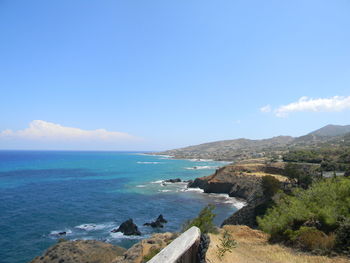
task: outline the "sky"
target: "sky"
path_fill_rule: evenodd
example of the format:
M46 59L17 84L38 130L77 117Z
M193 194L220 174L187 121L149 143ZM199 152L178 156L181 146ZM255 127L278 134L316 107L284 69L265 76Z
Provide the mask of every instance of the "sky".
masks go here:
M49 1L45 0L0 0L0 149L114 150L162 150L219 140L241 138L259 139L282 135L301 136L328 124L350 125L350 0L295 0L291 1L229 0L210 1L204 0L179 0L175 1L153 0L74 0Z

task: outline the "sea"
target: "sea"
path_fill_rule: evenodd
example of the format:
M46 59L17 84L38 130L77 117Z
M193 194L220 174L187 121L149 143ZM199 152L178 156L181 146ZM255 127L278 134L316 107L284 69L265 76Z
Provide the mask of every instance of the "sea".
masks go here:
M19 263L28 262L36 256L40 255L49 247L57 242L62 237L69 240L99 240L128 248L140 240L148 237L157 232L180 231L184 223L197 215L202 208L209 204L215 204L215 224L220 225L222 221L245 204L224 194L207 194L199 189L188 189L185 183L163 183L167 179L178 178L188 180L212 174L216 169L227 163L208 160L179 160L166 156L158 156L135 152L90 152L68 151L0 151L0 263ZM130 218L137 224L142 236L125 236L120 233L112 233L121 223ZM168 222L163 228L155 229L142 224L154 221L161 213ZM59 232L66 232L65 236L59 236Z

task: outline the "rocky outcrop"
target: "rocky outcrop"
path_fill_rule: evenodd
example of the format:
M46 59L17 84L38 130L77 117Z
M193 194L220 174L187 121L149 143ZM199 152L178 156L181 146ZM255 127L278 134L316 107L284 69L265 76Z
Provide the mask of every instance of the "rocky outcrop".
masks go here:
M144 226L150 226L154 228L163 228L163 224L168 222L167 221L167 219L166 221L161 213L156 220L150 223L145 223Z
M267 200L260 200L257 202L253 202L249 203L226 219L224 220L221 226L228 225L244 225L248 226L252 228L256 228L257 224L256 220L257 212L259 206L264 204Z
M194 182L187 185L192 188L198 187L204 190L205 193L226 193L230 196L244 199L248 201L248 202L254 200L258 196L262 196L261 177L243 171L235 166L231 165L218 169L212 176L203 177L195 179Z
M128 219L128 220L124 222L120 225L118 229L115 229L110 232L121 232L125 235L141 235L141 233L138 229L138 228L136 224L135 225L132 219Z
M144 261L144 259L152 253L159 251L165 247L173 241L179 234L173 233L162 233L160 234L154 234L151 238L145 239L136 244L129 249L121 256L115 259L112 263L140 263Z
M267 164L259 163L246 163L244 164L240 164L230 165L217 169L214 174L206 177L197 178L193 182L188 184L188 187L195 188L197 187L203 189L207 193L226 193L233 197L242 198L250 202L257 198L261 197L263 193L261 184L263 175L271 175L284 182L285 178L280 174L283 174L284 164L282 163Z
M269 164L259 163L251 163L247 162L226 166L219 169L212 175L195 179L193 182L188 184L188 187L199 188L203 189L207 193L226 193L232 197L241 198L247 200L247 205L225 220L222 225L230 224L241 225L243 224L252 227L256 227L256 215L267 206L269 199L265 197L262 185L262 178L267 175L271 175L284 183L285 179L282 175L284 168L284 163L278 163Z
M36 257L29 263L82 263L80 262L89 263L109 263L121 256L127 251L124 248L98 241L92 240L78 241L62 241L51 247L40 256Z
M164 182L169 183L176 183L181 182L183 181L179 178L175 178L177 179L169 179L164 181Z

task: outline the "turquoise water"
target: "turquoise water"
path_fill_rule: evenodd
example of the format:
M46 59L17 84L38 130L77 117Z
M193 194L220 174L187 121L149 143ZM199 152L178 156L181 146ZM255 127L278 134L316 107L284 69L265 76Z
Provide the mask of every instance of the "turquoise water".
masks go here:
M67 231L66 239L95 239L112 243L128 248L140 239L144 238L155 232L153 228L141 226L146 222L153 220L161 213L170 222L159 232L178 231L186 220L195 217L202 207L209 203L216 204L216 224L220 224L225 218L238 209L234 206L240 205L235 200L224 195L208 195L195 190L189 191L183 183L162 185L161 180L175 178L186 180L211 174L215 168L224 164L219 162L191 160L176 160L161 156L151 156L137 153L117 152L81 152L29 151L0 151L0 262L13 263L27 262L57 241L57 232ZM126 237L118 233L109 232L128 218L133 218L142 233L142 237Z

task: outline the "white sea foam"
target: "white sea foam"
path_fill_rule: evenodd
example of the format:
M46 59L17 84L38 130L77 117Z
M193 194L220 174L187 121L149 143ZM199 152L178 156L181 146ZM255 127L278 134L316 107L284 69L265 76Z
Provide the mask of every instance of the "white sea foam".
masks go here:
M75 228L87 231L92 231L101 230L114 227L113 226L113 223L97 224L93 224L87 223L89 224L83 224L76 226L75 227Z
M161 162L149 162L141 161L136 162L139 164L161 164Z
M187 188L183 189L184 192L188 191L191 192L195 192L204 193L204 190L200 188Z
M127 236L120 232L111 232L110 234L110 238L113 239L145 239L143 238L148 237L148 235L140 236ZM109 240L111 239L107 239L107 241Z
M224 203L233 205L235 208L240 209L246 205L246 204L247 203L242 200L237 199L233 197L231 197L227 194L223 194L209 193L210 194L204 193L204 190L200 188L182 188L184 189L180 189L179 192L196 192L200 194L204 194L209 196L209 197L214 199L216 202L220 203Z
M150 183L155 184L159 184L164 183L164 180L156 180L158 181L153 181Z
M167 160L173 158L173 156L167 155L157 155L161 158L158 159Z
M97 239L91 236L85 236L87 237L82 237L75 239L73 239L73 241L84 240L95 240Z
M171 190L157 190L160 192L171 192Z
M188 159L189 161L194 162L211 162L215 160L211 159L203 159L197 158L199 159Z
M72 234L72 231L70 229L66 229L64 230L55 230L50 232L50 235L55 236L63 236ZM58 233L63 233L63 232L67 233L65 235L61 235Z
M136 185L136 187L141 188L143 188L147 186L145 185Z
M217 199L218 202L223 203L231 204L238 209L240 209L246 205L246 202L237 199L233 197L231 197L227 194L222 194L224 193L219 194L213 193L211 193L208 195L216 199Z

